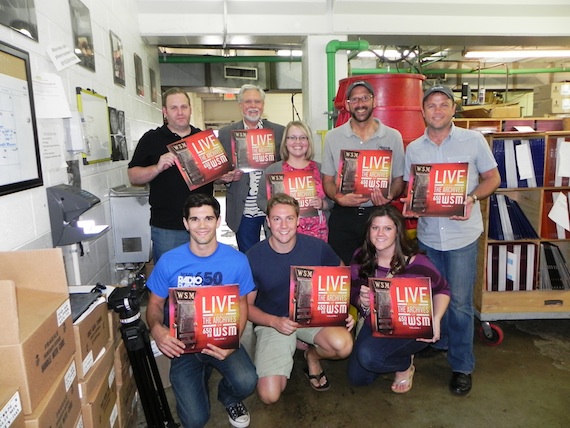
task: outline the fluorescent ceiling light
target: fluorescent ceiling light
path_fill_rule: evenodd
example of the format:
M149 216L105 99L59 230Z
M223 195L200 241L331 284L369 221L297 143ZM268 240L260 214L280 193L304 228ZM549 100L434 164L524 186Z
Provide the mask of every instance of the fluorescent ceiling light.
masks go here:
M551 58L570 57L570 50L528 50L530 49L522 50L518 50L493 51L469 51L465 53L465 58Z
M291 57L289 56L297 57L301 57L302 55L302 50L286 50L282 49L277 51L277 55L280 56Z

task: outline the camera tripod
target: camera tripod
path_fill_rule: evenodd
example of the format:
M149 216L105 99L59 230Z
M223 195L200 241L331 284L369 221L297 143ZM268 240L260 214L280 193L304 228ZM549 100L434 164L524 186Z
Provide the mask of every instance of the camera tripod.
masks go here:
M119 313L121 324L121 334L131 363L136 384L141 400L141 405L144 412L148 427L153 428L165 427L174 428L179 426L174 420L171 413L155 359L151 348L148 328L141 318L139 310L139 293L136 286L130 287L117 288L109 295L109 305L114 311Z

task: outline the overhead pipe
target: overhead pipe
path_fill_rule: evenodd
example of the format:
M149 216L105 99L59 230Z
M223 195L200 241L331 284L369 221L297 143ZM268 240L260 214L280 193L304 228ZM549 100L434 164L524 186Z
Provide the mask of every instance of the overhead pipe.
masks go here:
M353 50L364 51L369 50L369 44L366 40L350 41L331 40L326 46L327 62L327 93L328 103L327 107L328 115L328 129L332 129L333 123L334 99L336 87L335 53L339 50Z
M554 68L539 68L517 69L434 69L423 70L423 74L474 74L497 75L518 75L533 74L570 72L570 67L558 67ZM410 69L378 68L372 69L360 68L353 68L350 75L385 74L412 73L414 72Z
M256 62L274 63L281 62L301 62L303 57L294 57L290 56L286 57L280 56L221 56L199 55L159 55L159 63L233 63Z

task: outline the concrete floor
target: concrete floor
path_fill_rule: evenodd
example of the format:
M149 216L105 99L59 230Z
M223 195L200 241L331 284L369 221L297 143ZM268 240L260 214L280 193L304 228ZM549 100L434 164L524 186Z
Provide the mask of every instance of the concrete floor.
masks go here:
M295 356L295 364L290 381L279 402L271 406L262 404L255 393L245 401L251 415L251 427L327 427L331 428L358 427L459 427L570 427L570 411L567 406L570 395L570 320L528 320L520 321L498 322L505 332L504 342L498 346L488 346L476 338L475 349L477 364L473 379L474 388L466 397L456 397L447 389L450 373L445 356L439 355L430 359L417 359L413 388L409 393L400 395L391 392L392 375L384 375L371 386L356 388L349 386L346 377L346 361L327 361L322 364L333 387L328 392L317 392L311 389L302 371L303 357L299 350ZM206 427L230 427L225 410L216 399L216 386L219 376L216 372L211 378L211 420ZM176 420L176 411L171 387L166 391ZM147 426L141 409L138 427Z

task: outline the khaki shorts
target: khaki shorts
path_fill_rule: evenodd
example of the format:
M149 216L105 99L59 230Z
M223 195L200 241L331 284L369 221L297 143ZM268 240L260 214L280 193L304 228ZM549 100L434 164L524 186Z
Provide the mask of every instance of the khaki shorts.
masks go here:
M253 329L256 335L256 344L254 361L256 368L258 377L274 376L277 375L286 376L289 380L293 365L293 358L296 348L296 340L299 339L314 346L314 339L323 327L316 327L300 328L294 333L290 335L284 335L271 327L261 326L257 326Z

